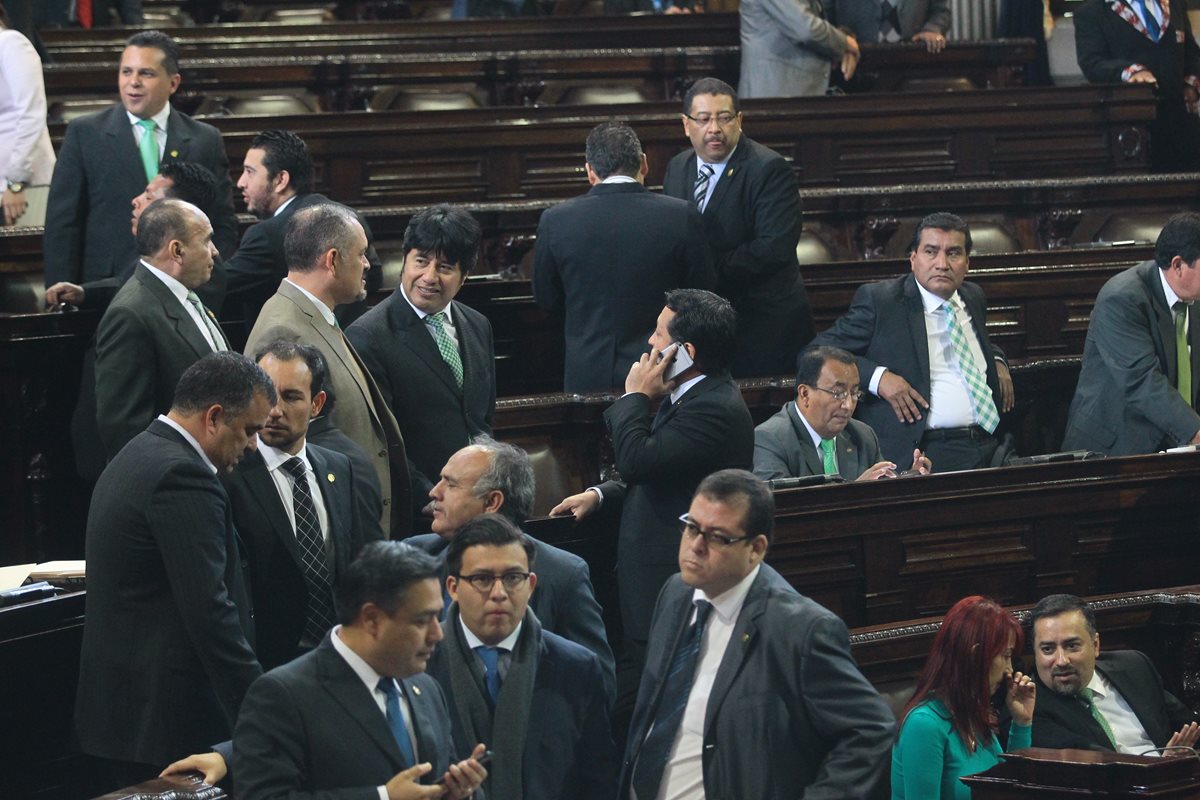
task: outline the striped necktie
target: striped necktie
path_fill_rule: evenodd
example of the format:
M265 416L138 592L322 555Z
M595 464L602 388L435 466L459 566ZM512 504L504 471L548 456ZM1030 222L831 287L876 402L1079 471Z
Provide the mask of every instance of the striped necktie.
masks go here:
M281 465L291 477L293 490L293 508L295 523L295 535L300 548L303 576L307 591L304 640L318 643L335 623L331 583L325 552L325 545L309 484L306 466L298 456L292 456Z
M993 433L998 425L999 417L991 392L986 381L986 374L982 373L972 354L964 331L958 320L957 307L953 299L943 304L952 350L958 363L959 370L969 394L977 424L989 433Z
M445 323L446 315L444 310L428 316L426 318L433 330L436 345L440 354L452 372L459 388L463 388L463 367L460 355L456 346L449 334L445 329Z
M187 300L198 312L211 339L214 352L221 352L229 349L227 342L211 311L204 306L197 294L193 291L188 291Z
M699 211L703 212L705 206L711 177L714 175L714 168L710 165L701 163L694 187L693 198L696 205Z
M1103 730L1115 750L1116 748L1116 741L1112 730L1108 722L1101 711L1095 703L1094 690L1088 687L1085 687L1079 690L1079 696L1087 705L1093 717Z

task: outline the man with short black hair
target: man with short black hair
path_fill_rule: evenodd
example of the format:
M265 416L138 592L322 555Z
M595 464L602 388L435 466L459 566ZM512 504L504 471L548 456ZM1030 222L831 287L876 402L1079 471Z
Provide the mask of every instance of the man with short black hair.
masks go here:
M776 800L801 797L860 798L873 797L894 739L895 725L891 711L855 665L845 624L836 615L796 591L763 560L772 538L774 499L766 483L744 470L726 469L705 477L677 525L678 574L668 580L659 597L650 634L651 644L630 731L618 796L622 800L670 797L731 797Z
M1196 409L1200 376L1200 324L1192 325L1190 310L1200 295L1200 214L1185 212L1171 216L1158 236L1154 257L1109 279L1097 296L1088 325L1081 370L1067 423L1063 449L1088 449L1112 456L1146 454L1177 446L1200 443L1200 416Z
M685 201L648 192L643 185L649 165L634 129L619 121L597 125L587 136L585 170L592 189L585 195L546 210L539 221L534 258L533 286L535 301L543 308L564 315L566 341L564 391L571 393L609 391L621 385L630 363L645 353L645 331L652 326L665 292L679 287L712 288L716 280L700 214Z
M443 797L458 800L469 797L488 775L477 760L486 750L481 743L455 764L450 713L441 689L431 677L422 674L443 633L439 621L441 596L434 559L401 542L376 542L366 546L340 577L334 596L339 624L325 637L317 649L262 676L249 690L233 739L234 780L237 797L252 800L290 796L350 796L388 800Z
M545 629L529 604L539 584L534 543L504 516L487 512L464 523L446 549L447 589L453 601L447 612L444 637L429 665L429 673L439 681L451 702L455 741L461 751L477 740L491 741L494 757L484 789L489 797L576 800L611 800L616 787L617 755L613 742L600 664L594 653Z
M1200 736L1196 714L1163 688L1162 678L1144 653L1132 650L1100 651L1100 638L1093 612L1083 600L1073 595L1057 594L1043 598L1030 613L1034 659L1037 667L1038 697L1034 713L1033 738L1034 747L1109 750L1137 754L1159 754L1168 747L1190 748Z
M349 327L345 333L379 387L383 400L395 417L405 441L416 497L425 496L432 487L438 471L452 454L469 443L475 435L491 433L496 394L495 361L492 325L484 315L454 299L476 263L482 231L469 212L451 205L437 205L418 212L408 223L403 240L404 263L398 288Z
M211 218L216 249L228 257L236 244L236 218L233 211L228 161L219 131L208 124L197 122L171 107L169 100L180 84L178 47L170 37L158 31L141 31L128 38L119 69L120 105L71 121L60 149L48 200L44 246L45 286L61 282L82 283L118 275L136 261L138 254L132 238L127 235L130 203L159 172L161 165L173 161L189 161L203 165L218 178L218 189Z
M207 354L186 370L179 380L169 412L150 422L109 464L96 485L88 518L86 556L88 563L88 611L84 627L74 728L84 752L113 762L113 788L148 779L170 760L229 737L244 693L261 671L252 648L254 610L242 578L244 569L226 495L216 476L255 450L256 438L277 395L269 378L248 359L233 352Z

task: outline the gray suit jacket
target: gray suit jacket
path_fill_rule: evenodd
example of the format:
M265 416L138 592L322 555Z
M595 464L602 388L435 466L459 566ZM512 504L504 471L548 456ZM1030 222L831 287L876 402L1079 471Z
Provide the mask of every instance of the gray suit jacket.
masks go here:
M826 0L827 17L832 24L847 29L856 37L860 44L877 42L879 38L881 3L877 0ZM908 41L917 33L927 31L945 34L949 31L952 19L950 0L898 0L897 14L900 24L900 35L903 40Z
M338 397L331 421L369 453L378 476L383 498L383 513L380 522L386 538L404 538L412 529L412 494L403 439L394 418L370 373L339 329L329 324L310 298L285 279L276 293L264 305L247 342L245 352L251 355L277 339L299 342L319 348L326 362L329 382Z
M754 473L765 480L823 474L824 470L822 454L814 447L794 401L788 401L780 411L755 428ZM882 460L878 438L872 429L860 421L851 419L847 427L835 438L838 472L846 481L855 481L870 467Z
M111 108L71 121L59 152L48 201L44 247L44 271L47 286L61 280L80 283L114 276L137 259L136 244L130 232L131 201L145 190L147 180L129 120L123 106L118 103ZM214 244L224 257L231 255L236 245L237 224L233 209L229 165L221 135L214 127L194 120L174 108L168 118L166 147L162 161L190 161L209 168L219 180L213 218Z
M1063 447L1067 449L1088 449L1111 455L1145 454L1187 443L1200 429L1200 415L1193 411L1200 377L1200 316L1190 314L1189 336L1192 378L1192 405L1188 404L1176 389L1177 367L1173 312L1167 306L1156 263L1148 260L1111 278L1099 292L1089 322L1080 375L1070 410Z
M741 63L738 93L741 98L780 97L823 95L828 88L832 66L849 48L847 37L825 18L822 0L742 0L739 11L740 17Z
M859 671L850 652L846 626L836 615L795 591L775 570L763 563L744 601L707 700L703 737L704 794L710 798L754 798L758 800L845 800L870 796L884 770L895 733L895 720L887 705ZM678 638L691 618L693 590L676 574L664 585L655 610L646 665L639 688L622 773L620 798L628 798L633 766L648 732Z

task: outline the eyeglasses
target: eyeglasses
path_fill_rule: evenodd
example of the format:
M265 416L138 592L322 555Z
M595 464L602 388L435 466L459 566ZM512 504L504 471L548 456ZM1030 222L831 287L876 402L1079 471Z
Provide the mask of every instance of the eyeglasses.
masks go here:
M729 112L722 112L715 115L707 113L702 113L695 116L685 113L684 116L701 126L708 126L709 123L715 120L720 127L725 127L731 124L737 119L737 115Z
M828 394L832 396L837 402L842 403L848 399L852 399L856 403L861 400L864 393L859 387L851 391L845 390L836 391L813 385L809 387Z
M729 548L738 543L753 540L754 536L733 537L709 531L703 531L692 521L689 515L685 513L678 518L681 524L681 535L692 541L698 536L703 536L706 545L713 547Z
M461 575L455 576L469 583L477 590L482 593L487 593L491 592L497 579L501 582L506 591L515 591L525 583L530 577L531 573L514 571L498 575L487 573L480 573L465 576Z

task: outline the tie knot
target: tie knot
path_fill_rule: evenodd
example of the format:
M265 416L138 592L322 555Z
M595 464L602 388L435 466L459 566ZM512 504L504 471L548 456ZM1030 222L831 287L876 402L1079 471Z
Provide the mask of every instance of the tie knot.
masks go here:
M377 684L377 689L385 694L389 699L398 697L399 693L394 679L387 677L381 677Z
M696 613L694 625L702 631L709 615L713 608L712 604L707 601L701 600L695 601Z
M479 655L489 672L495 671L498 667L499 657L502 651L501 648L486 646L480 646L475 648L475 652Z
M1172 307L1173 311L1177 314L1186 314L1189 308L1189 304L1181 300L1177 300Z
M140 119L136 124L148 133L154 131L156 127L156 122L152 119Z
M296 480L302 479L306 473L306 468L304 462L298 456L294 456L283 462L282 467L287 472Z
M201 301L197 293L193 291L189 290L187 293L186 298L191 303L199 305Z
M711 177L715 172L714 168L710 165L703 162L700 166L700 171L707 177Z
M830 453L834 452L835 440L833 439L821 439L821 447L824 452Z
M426 319L430 324L439 329L443 327L446 317L445 310L427 315Z
M1094 690L1088 687L1084 687L1079 690L1079 696L1086 704L1090 706L1094 704Z

